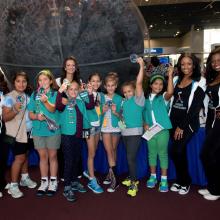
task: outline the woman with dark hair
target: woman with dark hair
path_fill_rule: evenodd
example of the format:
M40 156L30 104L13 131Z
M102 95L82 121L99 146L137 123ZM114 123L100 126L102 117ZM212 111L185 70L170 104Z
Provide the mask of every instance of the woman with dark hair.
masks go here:
M199 112L203 105L203 100L205 96L205 87L206 83L205 79L201 75L199 62L198 58L194 55L189 53L185 53L180 56L177 63L178 71L178 76L174 78L174 95L171 100L170 109L170 117L173 127L171 134L172 141L171 152L171 157L174 163L176 170L176 182L171 186L171 191L177 192L181 195L186 195L189 191L191 182L191 178L188 171L187 150L187 144L198 129L200 124L199 121Z
M8 146L3 144L3 138L5 134L5 125L3 121L2 120L2 107L4 99L4 95L8 93L9 91L7 83L3 74L3 73L0 72L0 197L4 196L3 195L2 192L6 186L5 173L7 166L7 161L9 148Z
M220 166L220 138L219 134L220 128L220 48L219 48L212 51L209 55L207 62L207 72L206 70L207 85L206 94L208 98L208 104L207 102L208 109L206 125L206 134L207 134L201 154L201 158L207 179L207 185L206 189L201 189L198 191L205 199L210 200L216 200L220 198L220 172L219 174Z
M19 198L23 196L23 193L19 190L18 183L18 179L21 172L21 178L20 185L25 186L29 188L35 188L37 184L30 179L28 172L28 165L27 154L30 148L34 146L30 139L30 134L32 127L31 121L28 116L27 105L29 101L28 93L30 93L29 79L26 73L22 71L18 71L14 76L12 81L15 89L6 95L3 104L3 109L2 114L6 129L6 134L3 145L10 147L15 157L11 167L11 182L8 189L8 193L14 198ZM6 140L6 136L8 141L10 137L15 138L15 143L13 144L7 141Z
M56 81L57 85L60 87L63 83L64 79L67 79L69 82L76 81L79 83L80 83L80 73L78 64L76 58L72 56L71 56L69 57L68 57L64 60L62 69L62 73L61 77L57 78Z

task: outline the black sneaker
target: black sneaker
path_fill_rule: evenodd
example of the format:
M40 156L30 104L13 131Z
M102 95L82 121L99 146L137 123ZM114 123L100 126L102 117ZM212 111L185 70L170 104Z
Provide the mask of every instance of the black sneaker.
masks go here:
M76 201L76 198L73 191L70 186L68 186L64 188L64 190L63 194L66 199L68 200L66 201L72 202Z
M113 173L112 171L111 178L111 185L110 186L107 190L107 192L112 192L110 193L114 192L115 192L115 191L119 186L119 184L116 178Z
M103 182L104 185L108 185L111 184L111 176L110 172L109 172L106 177L104 181Z
M77 191L81 193L86 193L87 191L85 187L80 183L77 181L73 181L75 182L71 182L71 188L73 191Z
M172 185L170 189L171 191L175 192L179 192L181 188L181 185L180 185L176 183L172 184Z
M119 187L119 183L117 181L117 183L113 185L112 183L109 188L106 190L111 193L117 191L115 190Z
M188 194L189 190L190 190L190 186L181 186L181 188L178 193L181 195L185 195Z

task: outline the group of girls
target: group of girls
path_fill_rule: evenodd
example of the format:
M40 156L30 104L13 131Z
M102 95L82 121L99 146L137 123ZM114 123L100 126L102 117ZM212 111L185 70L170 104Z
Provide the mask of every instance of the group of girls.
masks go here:
M190 191L191 179L188 171L187 152L187 144L200 126L199 116L202 108L206 108L207 116L206 129L207 135L202 152L201 157L208 183L207 188L198 191L205 199L216 200L220 198L220 178L219 174L220 162L220 147L217 133L219 129L220 83L220 50L214 50L209 56L207 63L206 79L201 75L199 61L193 54L182 54L178 61L178 76L173 78L173 67L169 66L166 80L163 75L155 73L149 78L147 91L143 91L144 63L143 58L138 58L139 70L136 81L124 82L121 87L121 92L124 98L115 92L119 82L119 76L113 72L108 73L103 82L105 93L100 92L102 81L101 77L98 73L94 73L89 76L87 84L83 84L79 76L79 68L75 57L69 57L64 61L63 70L63 75L55 81L52 74L49 70L43 70L39 72L36 78L39 87L30 96L30 88L27 75L23 72L17 72L13 80L14 90L9 94L6 83L1 83L1 93L2 121L0 154L1 158L0 192L6 186L5 177L6 164L9 148L11 148L15 158L11 168L11 183L7 185L9 194L14 198L21 198L23 194L19 188L18 180L21 173L20 185L35 188L37 184L29 177L27 163L27 155L33 144L30 137L33 137L34 146L40 157L40 164L41 181L37 192L38 196L48 195L52 196L56 193L58 186L58 167L64 165L63 173L59 175L64 178L64 189L63 194L67 200L72 202L76 200L75 191L83 193L87 191L78 178L81 164L81 139L83 135L86 139L88 150L87 170L82 173L88 178L88 188L98 194L104 191L95 176L94 159L99 140L101 134L108 161L109 169L103 184L108 184L107 192L114 192L120 186L116 170L117 148L121 135L125 146L129 171L129 175L121 184L128 187L127 194L132 197L136 196L138 189L138 181L136 169L136 159L143 133L150 131L152 127L159 126L160 130L148 141L148 156L150 168L150 176L145 185L149 188L155 188L159 180L159 192L165 192L169 190L167 178L168 160L168 143L171 138L171 150L170 155L176 169L176 180L169 189L181 195L186 195ZM57 152L61 145L63 159L58 164ZM6 144L7 136L16 138L15 144ZM156 173L157 159L159 158L161 173L159 178ZM49 126L48 120L53 122L57 126Z

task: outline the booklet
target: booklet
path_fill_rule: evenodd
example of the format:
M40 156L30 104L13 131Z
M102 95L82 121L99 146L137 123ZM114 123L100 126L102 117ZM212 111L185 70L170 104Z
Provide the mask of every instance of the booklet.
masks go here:
M141 136L148 141L155 135L160 132L160 131L164 129L160 124L157 123L155 124L148 129L150 130L146 130L144 134Z

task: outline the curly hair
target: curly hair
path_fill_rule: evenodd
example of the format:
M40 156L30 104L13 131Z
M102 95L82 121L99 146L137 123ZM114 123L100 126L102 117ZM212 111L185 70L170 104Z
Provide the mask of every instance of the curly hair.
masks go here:
M201 73L200 60L192 53L183 53L179 58L177 64L178 73L179 77L178 82L179 83L181 82L184 76L184 72L183 74L181 67L181 62L183 58L187 57L191 59L193 64L193 72L191 76L191 79L195 81L199 81L201 77Z
M207 59L206 66L206 70L205 77L206 75L207 84L208 84L214 81L215 79L218 74L218 72L212 68L212 57L217 54L220 54L220 48L215 48L217 49L212 50Z

